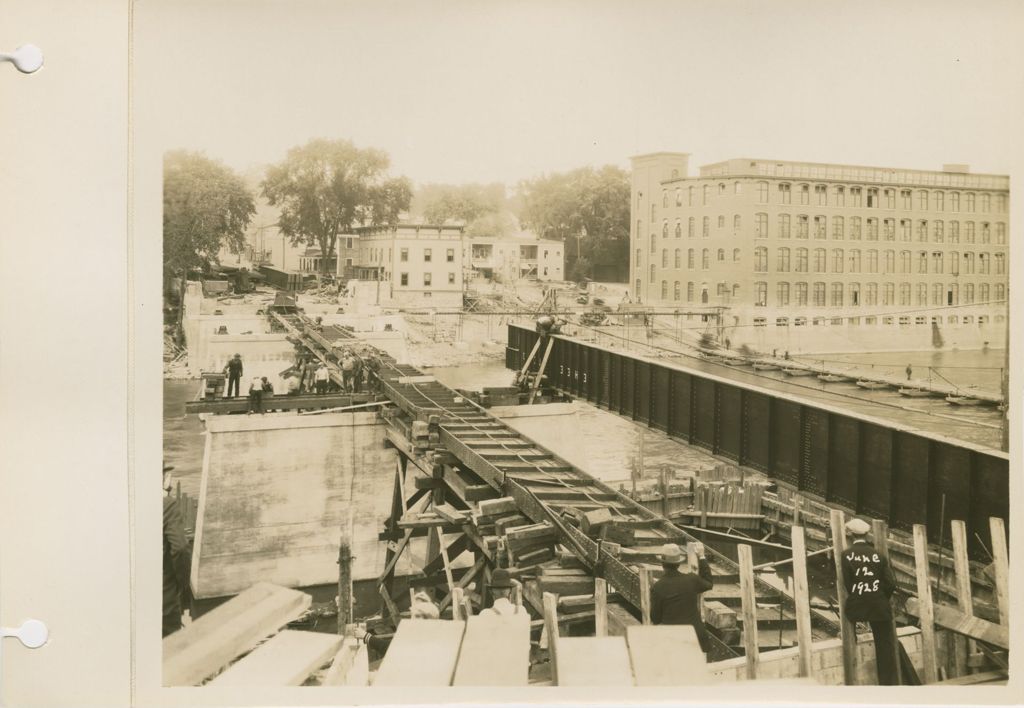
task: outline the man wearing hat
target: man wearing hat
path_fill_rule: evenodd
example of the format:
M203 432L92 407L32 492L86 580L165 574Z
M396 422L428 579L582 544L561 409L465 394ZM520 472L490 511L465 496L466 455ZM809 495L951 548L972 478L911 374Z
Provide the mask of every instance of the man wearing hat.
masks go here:
M491 608L487 608L479 612L480 616L509 616L522 614L526 616L525 610L511 601L510 597L514 582L507 569L497 568L491 574L490 590L494 600Z
M705 653L709 651L708 634L702 618L699 600L699 595L713 587L712 573L704 555L703 544L698 543L694 544L694 549L698 556L698 573L679 573L679 566L686 560L682 550L677 544L665 544L658 558L664 569L663 575L651 588L651 619L653 624L679 625L686 624L693 626L702 649Z
M243 365L240 354L237 352L225 367L225 372L228 377L228 383L224 397L236 397L239 395L240 381L243 371Z
M843 577L848 595L845 607L846 617L852 622L867 622L873 633L879 685L899 685L895 651L896 638L893 633L892 614L890 599L896 587L895 577L887 560L882 558L868 538L870 526L862 519L852 519L844 526L851 541L842 558Z
M182 612L190 603L191 595L189 578L191 562L191 554L185 534L183 521L176 497L170 493L172 486L172 479L169 473L175 467L164 463L163 468L163 487L165 494L163 500L163 603L162 636L166 636L182 627Z

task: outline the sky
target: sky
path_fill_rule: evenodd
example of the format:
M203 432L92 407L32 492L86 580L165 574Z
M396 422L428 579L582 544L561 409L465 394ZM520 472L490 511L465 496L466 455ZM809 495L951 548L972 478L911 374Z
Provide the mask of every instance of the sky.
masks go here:
M342 138L389 152L393 171L420 183L504 182L509 185L544 173L610 163L628 168L630 155L663 150L691 153L690 168L736 156L940 170L943 163L967 163L974 172L1008 173L1020 159L1020 117L1024 99L1019 31L1024 24L1024 3L956 0L711 2L693 1L504 1L336 2L211 0L136 0L133 74L138 128L157 137L153 145L200 150L243 172L282 159L289 148L315 137Z

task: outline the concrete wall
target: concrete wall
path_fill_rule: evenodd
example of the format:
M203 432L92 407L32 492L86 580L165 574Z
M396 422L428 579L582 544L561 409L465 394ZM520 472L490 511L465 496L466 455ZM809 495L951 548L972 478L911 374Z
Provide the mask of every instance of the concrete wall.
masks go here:
M353 577L357 580L377 577L384 567L385 547L376 539L390 510L396 459L394 451L384 446L383 427L373 413L340 413L305 416L278 414L262 416L217 416L207 420L207 435L191 581L197 599L235 594L261 580L294 588L337 582L337 547L343 532L350 537L353 551ZM411 572L405 562L399 572Z

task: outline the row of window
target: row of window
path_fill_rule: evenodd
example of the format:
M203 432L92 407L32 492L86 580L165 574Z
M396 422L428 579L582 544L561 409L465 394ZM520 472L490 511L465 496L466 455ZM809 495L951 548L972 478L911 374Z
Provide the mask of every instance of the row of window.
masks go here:
M908 210L912 209L942 211L976 213L990 213L994 204L996 212L1003 213L1007 211L1007 195L1003 193L996 194L954 191L901 189L836 185L777 183L774 191L768 181L758 181L756 185L757 203L793 204L796 192L796 203L803 205L816 204L821 206L883 208ZM685 206L699 206L709 206L715 189L710 184L700 186L692 185L685 188ZM678 186L674 191L674 206L684 206L684 189ZM669 190L662 190L662 208L670 208ZM717 196L726 196L730 190L725 183L718 183ZM736 180L731 189L733 194L742 194L743 184ZM651 219L656 219L657 205L651 202ZM642 203L642 192L637 193L638 212ZM774 201L771 197L773 190L776 194Z
M920 315L912 317L908 315L901 316L867 316L863 318L864 325L875 325L880 322L884 325L900 324L900 326L942 324L944 319L941 315L932 316ZM805 326L809 324L813 326L836 325L861 325L862 317L834 317L816 316L811 318L799 316L792 319L793 326ZM975 324L975 317L971 315L949 315L945 317L945 323L954 325L962 323L966 325ZM775 318L775 327L789 327L791 318L783 316ZM767 317L754 317L753 321L754 327L762 327L767 326ZM977 315L977 325L983 325L989 323L989 317L985 315ZM995 315L994 320L997 323L1005 322L1005 315Z
M961 222L936 220L886 219L880 219L870 217L866 219L866 231L862 230L862 217L849 217L849 240L880 240L895 241L898 233L901 241L931 241L941 243L947 240L951 243L960 243ZM814 239L826 239L828 235L829 219L823 215L815 215L812 222L808 215L796 215L794 232L792 214L778 214L776 222L776 237L782 239L795 238L808 239L813 225ZM994 229L996 245L1005 245L1007 231L1005 222L997 222L993 225L989 222L963 221L963 234L965 243L974 243L980 229L980 243L987 244L991 242ZM772 235L769 230L769 219L767 213L756 213L754 217L754 237L760 239L767 239ZM831 221L831 239L844 240L847 235L847 219L842 216L832 216ZM711 217L703 217L701 225L701 236L708 239L711 235ZM689 217L687 224L687 238L696 238L696 217ZM733 235L739 235L742 224L741 215L733 215ZM681 220L676 220L673 233L676 238L682 238L683 230ZM670 236L669 220L663 220L661 236L667 240ZM725 216L717 217L718 229L725 228ZM655 234L651 233L652 252L656 246ZM642 223L637 221L637 233L641 233Z
M986 304L991 301L1000 302L1006 298L1006 286L1002 283L991 286L984 282L976 288L974 284L935 284L918 283L915 288L911 283L887 283L848 283L834 282L830 284L823 282L778 282L776 286L776 298L772 306L871 306L880 305L885 306ZM754 284L754 305L768 306L768 282L760 281ZM735 301L741 296L739 284L718 283L717 292L718 297L729 296ZM695 302L697 283L685 282L686 302ZM672 301L682 301L683 283L675 280L672 284ZM662 279L660 286L661 300L669 300L669 281ZM700 302L706 304L709 296L707 285L701 283ZM642 281L636 280L637 292L641 292Z
M950 275L983 275L1004 275L1006 271L1006 254L985 252L903 251L886 250L880 252L873 249L863 252L859 249L832 249L831 254L824 248L811 249L782 247L775 250L775 272L857 273L861 272L891 274L896 273L943 274L948 266ZM683 269L683 250L676 248L671 259L669 249L661 249L661 268ZM769 269L769 248L757 246L754 250L754 272L768 273ZM712 255L719 262L727 261L727 250L721 248L713 253L712 249L701 249L701 270L710 270ZM697 249L686 249L686 269L696 270ZM741 261L741 249L735 247L731 252L731 259L733 263ZM636 250L636 269L642 268L640 248ZM650 264L651 281L655 278L655 264Z
M433 274L429 272L422 273L423 286L427 287L432 286L433 282L432 277ZM409 273L403 271L400 275L400 286L409 286ZM447 276L448 284L453 286L456 282L456 272L448 272Z

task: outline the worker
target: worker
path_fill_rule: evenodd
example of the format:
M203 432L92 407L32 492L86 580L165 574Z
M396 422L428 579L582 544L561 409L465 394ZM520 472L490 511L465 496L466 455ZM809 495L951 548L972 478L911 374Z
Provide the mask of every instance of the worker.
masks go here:
M362 385L365 372L365 367L362 358L359 356L353 355L353 369L351 379L353 393L359 393Z
M325 364L322 361L315 372L315 376L316 394L326 394L329 381L329 372Z
M905 370L907 380L910 381L912 376L913 368L912 370L912 365L908 363L908 364Z
M236 352L225 367L224 372L228 377L228 385L226 390L225 397L238 397L240 388L240 382L243 372L243 366L240 354Z
M165 494L163 501L163 578L162 589L163 601L162 624L162 636L167 636L182 627L182 612L191 605L191 593L189 579L191 562L190 551L184 530L184 524L176 497L171 494L172 480L170 472L175 466L163 464L163 487Z
M366 361L367 376L370 390L375 393L379 393L381 389L380 373L381 361L376 353L371 352Z
M265 396L272 396L274 392L273 384L270 382L266 376L261 377L262 385L262 390Z
M507 569L497 568L491 574L490 590L493 599L492 606L481 611L479 616L508 616L519 615L528 616L525 611L520 605L512 603L511 596L513 588L517 581L513 580Z
M341 362L343 381L343 389L346 391L351 391L353 386L353 378L355 370L355 359L350 350L344 349Z
M693 625L702 651L706 654L710 649L709 635L702 619L699 598L700 594L713 588L712 572L704 556L704 545L696 542L690 546L698 558L698 573L679 573L679 567L685 559L682 549L676 544L669 543L664 546L658 558L663 567L664 573L651 589L651 620L654 625Z
M844 526L852 542L842 556L843 579L848 595L845 607L846 618L853 622L867 622L873 634L879 685L898 685L898 669L896 663L896 638L894 634L892 620L891 597L896 588L895 577L887 559L883 559L869 540L870 525L860 519L853 519Z
M307 393L313 393L315 389L315 374L316 368L311 357L305 359L303 370L303 377L302 390Z
M257 376L252 379L249 391L249 407L248 414L255 412L263 413L262 403L263 395L263 382L261 377Z
M301 373L298 371L289 372L286 383L286 387L287 395L291 396L299 394L301 389Z

